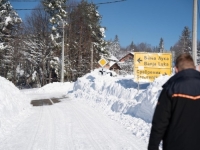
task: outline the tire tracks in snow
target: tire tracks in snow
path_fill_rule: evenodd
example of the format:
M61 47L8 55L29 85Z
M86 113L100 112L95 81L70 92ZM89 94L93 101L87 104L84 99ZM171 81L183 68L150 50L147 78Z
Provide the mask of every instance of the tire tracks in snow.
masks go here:
M40 113L39 117L36 129L34 130L33 135L30 140L30 141L27 146L27 150L32 150L34 143L36 140L37 135L40 127L41 125L42 115L43 117L44 106L42 106L42 107L39 112L40 112L39 115Z
M109 135L110 131L107 131L108 129L105 124L106 124L106 122L102 122L97 119L95 121L94 118L90 115L94 112L88 112L88 108L89 107L91 106L84 107L85 105L86 104L81 104L82 109L81 110L77 109L76 109L79 113L80 114L84 114L84 116L89 124L90 125L91 125L93 129L92 128L89 132L91 133L91 131L93 135L96 135L96 138L93 137L98 144L101 145L101 149L103 150L107 149L105 150L113 150L113 149L117 150L118 148L115 143L117 143L120 141L116 141L112 136L113 135ZM102 142L103 141L102 145L100 142ZM83 111L86 110L87 110L87 111ZM98 118L100 117L99 115ZM80 105L79 103L78 105Z
M33 132L33 136L32 136L27 148L27 150L36 150L40 149L51 150L55 150L55 144L56 132L54 120L55 117L53 116L55 115L53 111L52 113L52 106L44 105L46 106L41 106L40 116L38 120L37 128Z
M48 105L36 107L32 107L33 110L29 118L23 120L19 127L12 135L13 137L6 139L4 145L0 145L1 150L62 150L115 150L140 150L145 148L140 148L140 145L135 143L137 139L132 137L131 134L125 133L125 129L120 128L114 121L100 112L99 113L93 108L87 104L76 100L67 99L63 101L64 102L48 106ZM126 138L130 136L132 138ZM132 142L132 144L129 143Z
M77 149L89 149L94 150L92 149L99 150L103 150L105 149L101 146L102 145L98 143L94 137L94 135L95 133L90 131L90 126L87 121L86 121L82 119L79 118L86 118L86 117L83 112L81 112L76 108L77 107L73 105L74 101L72 101L69 103L70 105L69 107L74 110L74 115L76 119L76 121L78 121L81 131L80 135L81 134L85 133L84 134L87 138L81 141L77 141L79 142L78 145L79 147L74 148ZM88 126L85 124L86 122L88 125ZM74 136L73 139L75 138ZM84 140L89 140L87 141Z
M107 131L105 134L105 132L107 129L105 125L103 125L107 123L98 122L100 121L96 120L94 122L94 119L88 111L85 111L83 112L79 110L78 109L79 113L86 115L84 116L87 116L88 119L87 120L89 123L94 129L91 131L95 132L98 132L98 136L98 137L102 137L103 140L104 138L104 144L106 143L110 143L105 147L103 149L109 150L113 150L113 149L117 150L116 144L113 144L119 142L115 140L114 140L111 134L110 136ZM97 133L94 133L96 134L97 134ZM83 106L84 108L84 105ZM102 126L99 126L100 125Z
M54 123L55 115L55 110L52 114L52 106L49 107L49 106L46 107L48 111L47 115L48 113L49 120L48 125L50 130L46 131L48 132L48 138L47 136L48 140L48 150L55 150L55 144L56 134L55 121Z
M59 114L56 119L56 124L59 124L56 134L59 135L56 138L56 150L74 150L74 146L75 144L73 138L73 134L72 127L73 129L72 122L72 114L71 109L67 109L65 103L64 104L58 103L60 104L56 104L55 107L57 114Z
M4 140L3 138L1 142L0 140L0 150L6 150L10 149L10 145L9 140L10 142L12 138L15 137L16 133L15 135L15 131L20 129L23 125L24 122L29 116L30 115L32 114L29 112L28 111L28 116L25 116L27 117L23 119L25 120L21 120L20 123L17 124L15 128L13 128L9 134L10 135L4 135Z
M73 108L83 117L81 118L85 118L84 120L88 122L90 128L89 133L93 135L93 134L97 136L96 137L92 137L93 139L94 140L101 145L101 149L111 150L115 149L113 150L140 150L140 146L133 144L135 143L132 142L137 140L135 136L133 135L122 126L107 116L106 116L101 112L98 113L96 110L87 104L86 103L82 103L79 101L74 101L74 103L72 103ZM93 115L94 113L95 115L95 116ZM76 109L79 108L81 109ZM79 106L80 104L80 108Z

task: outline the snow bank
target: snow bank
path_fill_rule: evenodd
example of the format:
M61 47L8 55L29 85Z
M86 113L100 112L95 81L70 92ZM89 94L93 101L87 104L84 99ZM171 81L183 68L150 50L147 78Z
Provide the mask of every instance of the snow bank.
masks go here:
M39 91L44 92L51 92L49 93L54 92L58 92L63 93L69 91L73 85L71 84L73 83L67 82L62 83L58 82L54 82L49 84L48 84L39 89ZM55 88L56 87L58 88Z
M133 76L129 76L123 77L122 76L116 77L111 77L108 75L102 76L98 74L98 70L95 71L80 78L74 83L73 91L76 98L85 98L90 101L94 101L99 103L102 102L106 103L106 106L109 106L112 111L132 115L130 116L141 118L146 122L150 123L151 121L152 115L154 111L156 103L162 89L162 85L168 80L170 76L161 76L151 83L139 83L139 92L138 89L138 83L133 81Z
M0 139L11 132L14 127L16 126L19 121L20 120L26 116L28 111L31 106L29 102L30 102L30 99L22 94L19 90L14 84L2 77L0 77Z
M40 88L30 89L25 89L21 90L21 92L28 96L31 100L43 99L56 97L57 98L62 98L67 96L66 93L71 90L73 89L73 84L75 83L67 82L62 83L58 82L52 82L54 83L50 83Z
M131 115L131 116L140 118L149 123L151 123L152 119L152 116L154 112L155 107L157 103L158 98L162 89L162 85L169 79L169 76L167 75L165 76L161 76L158 78L148 86L146 90L137 95L136 95L135 99L138 103L139 102L135 107L129 106L128 106L127 110L127 114Z
M140 83L138 91L138 83L133 81L133 76L125 76L127 77L120 76L116 77L112 77L108 75L100 75L98 68L92 72L80 78L74 83L73 92L70 96L76 99L81 100L94 107L102 110L114 120L118 121L122 124L128 129L132 131L133 134L143 139L147 142L148 140L151 124L151 122L157 100L159 96L162 89L162 85L171 77L169 76L161 76L152 83Z

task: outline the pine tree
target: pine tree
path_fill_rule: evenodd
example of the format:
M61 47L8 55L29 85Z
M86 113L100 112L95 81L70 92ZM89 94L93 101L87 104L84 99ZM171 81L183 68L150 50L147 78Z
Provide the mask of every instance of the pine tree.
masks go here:
M54 46L59 47L61 47L61 44L62 30L61 30L63 22L66 25L67 13L65 10L66 8L66 1L68 0L42 0L42 3L46 12L49 13L50 17L51 17L50 20L49 20L52 26L52 31L51 38L53 42Z
M163 38L160 39L159 48L159 52L162 53L164 52L164 42Z
M135 44L134 46L133 40L130 45L129 50L133 52L135 48Z
M117 35L116 35L114 40L112 44L112 49L114 57L115 56L117 56L117 54L120 50L120 48L119 39Z
M192 56L192 50L191 45L192 47L191 36L191 32L189 28L190 27L184 27L183 32L182 30L182 35L181 35L179 40L178 43L178 52L177 50L175 54L176 56L176 57L182 53L190 53Z
M179 39L170 50L173 52L174 56L174 61L180 54L184 53L188 53L192 55L192 50L191 45L192 47L191 36L191 32L189 28L188 27L184 27L184 28L181 35Z
M136 51L136 46L133 41L132 41L130 45L127 47L126 46L126 50L127 52L131 52ZM120 49L120 51L121 51L121 50Z
M69 30L68 34L70 38L69 37L68 55L70 58L71 62L70 64L68 63L69 68L68 71L71 77L72 78L76 78L81 76L85 74L86 73L90 72L91 66L93 63L93 66L97 66L97 63L100 58L101 55L107 55L107 53L105 47L104 34L104 30L105 30L100 24L101 17L97 10L99 8L94 4L83 0L70 12L69 23ZM92 58L93 56L93 61L91 65Z
M42 0L42 3L46 12L50 15L50 19L49 20L51 24L52 28L52 34L50 35L55 51L59 51L60 49L59 55L60 53L61 54L62 40L64 40L65 35L64 35L67 24L68 25L67 21L68 17L68 15L66 11L66 4L67 0ZM60 55L60 59L59 62L63 61L61 60L63 56ZM64 41L64 48L66 44ZM61 65L61 63L60 62L60 67ZM61 70L60 68L59 70Z
M108 42L110 43L107 45L108 50L110 54L111 55L112 55L118 58L120 57L120 54L119 54L121 47L119 41L118 35L115 35L115 37L113 41L112 40Z
M31 81L32 84L37 84L37 86L42 86L49 82L51 82L51 70L54 69L50 67L50 62L53 58L53 55L55 55L54 51L51 49L53 48L50 37L51 31L49 23L49 19L50 17L48 13L41 9L43 7L39 4L36 8L36 10L32 11L30 15L26 17L23 26L24 31L23 39L24 37L23 43L23 47L21 48L23 51L22 53L24 57L24 60L28 62L29 66L24 66L22 67L27 67L30 69L24 69L25 71L26 77L30 77L35 81ZM33 78L33 76L34 72L35 74Z
M200 41L198 41L197 44L197 63L199 66L200 62Z
M9 1L7 0L1 0L0 3L0 75L5 77L11 79L13 75L13 71L17 68L14 68L14 63L13 61L15 56L14 53L14 48L12 45L14 38L13 38L16 34L20 23L22 22L21 18L19 18L18 14L14 11Z
M187 53L188 53L192 54L191 43L191 32L188 27L184 27L184 29L182 33L182 36L180 38L180 42L182 46L181 47L182 52Z

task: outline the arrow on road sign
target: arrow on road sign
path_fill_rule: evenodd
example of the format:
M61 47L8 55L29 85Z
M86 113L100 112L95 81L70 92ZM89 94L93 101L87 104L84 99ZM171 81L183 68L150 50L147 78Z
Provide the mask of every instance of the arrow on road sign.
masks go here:
M137 61L140 63L142 60L139 58Z

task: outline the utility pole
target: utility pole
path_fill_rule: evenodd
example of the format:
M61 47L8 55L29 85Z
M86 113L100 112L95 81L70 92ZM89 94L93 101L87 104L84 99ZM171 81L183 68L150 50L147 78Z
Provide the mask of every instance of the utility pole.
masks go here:
M91 42L91 73L93 70L93 42Z
M192 38L192 46L193 58L195 66L197 65L197 0L193 0L193 23Z
M63 30L62 43L62 47L61 60L61 82L64 82L64 23L62 20L62 23L63 27L62 25Z

